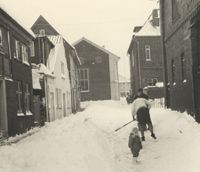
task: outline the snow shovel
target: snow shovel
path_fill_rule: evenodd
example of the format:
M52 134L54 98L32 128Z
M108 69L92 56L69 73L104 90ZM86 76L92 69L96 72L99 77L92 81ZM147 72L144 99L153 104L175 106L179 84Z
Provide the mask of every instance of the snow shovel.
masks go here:
M136 120L131 120L131 121L116 129L115 132L116 132L129 124L135 121Z

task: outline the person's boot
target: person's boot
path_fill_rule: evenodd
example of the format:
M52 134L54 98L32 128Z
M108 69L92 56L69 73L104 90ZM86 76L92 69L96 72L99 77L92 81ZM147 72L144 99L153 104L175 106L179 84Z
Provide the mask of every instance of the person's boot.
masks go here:
M141 138L142 141L145 141L145 137L143 135Z
M152 138L157 139L154 133L152 133L151 136Z

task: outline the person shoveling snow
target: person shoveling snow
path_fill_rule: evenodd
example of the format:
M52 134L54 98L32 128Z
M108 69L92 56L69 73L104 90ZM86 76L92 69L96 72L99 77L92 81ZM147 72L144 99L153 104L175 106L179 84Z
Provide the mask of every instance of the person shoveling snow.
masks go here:
M151 134L151 138L152 136L155 140L156 138L156 137L153 131L153 127L150 116L149 111L149 110L151 106L150 102L144 98L140 97L139 97L135 99L132 104L132 114L133 120L137 119L138 123L138 127L141 133L142 142L143 141L145 141L144 130L145 132L146 126L147 124L149 131L150 129Z

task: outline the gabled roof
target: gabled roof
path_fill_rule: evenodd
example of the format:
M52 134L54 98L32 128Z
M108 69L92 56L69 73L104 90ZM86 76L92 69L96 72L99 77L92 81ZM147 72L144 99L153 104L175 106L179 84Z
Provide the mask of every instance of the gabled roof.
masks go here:
M32 26L31 29L35 34L37 34L36 32L36 28L42 28L40 29L48 28L48 32L50 32L46 34L51 35L59 35L58 31L41 15L40 15Z
M108 50L101 46L100 46L97 44L89 40L84 37L83 37L74 43L73 44L74 46L78 44L83 41L85 41L90 44L104 52L115 57L116 57L119 61L120 57L114 54Z
M12 15L12 13L6 9L4 7L0 6L0 12L5 15L11 20L12 20L13 24L14 23L24 31L31 37L32 37L33 40L35 37L31 29L30 29L23 23L21 23L23 22L14 15Z

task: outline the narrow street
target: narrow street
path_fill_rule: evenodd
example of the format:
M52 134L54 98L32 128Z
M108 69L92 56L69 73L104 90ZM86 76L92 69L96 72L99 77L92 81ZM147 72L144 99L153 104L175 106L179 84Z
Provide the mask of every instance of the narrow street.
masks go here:
M187 172L191 169L195 172L199 171L198 156L200 153L199 143L200 137L200 128L190 116L164 109L156 108L151 109L152 120L154 124L156 134L158 138L156 141L151 138L149 133L146 131L146 140L143 144L143 149L140 153L139 159L140 161L137 165L132 161L132 157L127 145L128 138L130 130L136 123L131 124L116 132L114 130L127 122L131 120L130 111L130 106L124 101L98 101L84 103L85 111L79 113L51 123L40 129L40 131L33 135L24 139L17 143L9 146L4 146L0 147L0 172L53 172L57 171L62 172L131 172L154 172L152 171L173 172L178 171Z

